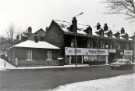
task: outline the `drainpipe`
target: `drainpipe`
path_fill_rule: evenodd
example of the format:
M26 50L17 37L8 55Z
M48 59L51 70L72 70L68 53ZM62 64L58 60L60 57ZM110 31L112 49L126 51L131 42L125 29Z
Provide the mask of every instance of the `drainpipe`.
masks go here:
M106 51L107 49L106 59L106 63L104 64L108 65L109 63L108 59L109 55L109 46L107 44L106 49L107 47Z
M133 41L133 62L135 62L135 34L134 32Z

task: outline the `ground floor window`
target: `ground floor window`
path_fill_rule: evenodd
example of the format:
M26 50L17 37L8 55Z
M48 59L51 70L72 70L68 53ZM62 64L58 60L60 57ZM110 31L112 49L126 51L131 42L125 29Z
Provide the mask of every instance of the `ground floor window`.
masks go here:
M27 52L27 61L32 61L32 49L28 49Z
M52 61L52 51L48 50L47 53L47 61Z
M106 56L101 55L103 56L99 55L91 55L87 56L84 56L84 61L88 61L91 62L95 61L98 62L105 61L106 60Z
M123 58L128 59L132 62L132 56L128 55L124 55Z
M73 56L65 56L65 60L67 64L72 64L76 63L81 64L103 64L101 63L105 64L107 62L106 57L109 58L105 55L88 55L86 56L75 56L77 57Z

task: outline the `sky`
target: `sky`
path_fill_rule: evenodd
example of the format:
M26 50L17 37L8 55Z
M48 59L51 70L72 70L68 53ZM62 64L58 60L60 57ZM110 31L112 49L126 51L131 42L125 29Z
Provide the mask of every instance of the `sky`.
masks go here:
M6 31L8 31L11 26L13 26L16 33L20 33L26 30L28 26L32 26L33 32L41 28L45 29L50 24L53 19L62 20L71 21L74 16L81 12L84 12L84 14L80 16L77 17L78 22L82 24L89 25L90 25L94 28L98 21L99 22L100 22L102 26L104 23L108 23L109 27L115 32L120 30L122 28L120 27L125 27L126 31L130 34L132 35L134 33L135 25L134 27L135 22L131 22L130 20L125 19L125 16L121 15L115 15L105 14L106 11L107 13L106 5L101 1L105 1L103 0L0 0L0 36L6 36Z

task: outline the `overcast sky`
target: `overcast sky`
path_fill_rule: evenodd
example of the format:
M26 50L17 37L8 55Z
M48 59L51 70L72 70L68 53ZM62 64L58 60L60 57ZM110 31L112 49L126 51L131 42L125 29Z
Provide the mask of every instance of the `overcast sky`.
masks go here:
M16 32L20 32L25 31L28 26L32 26L33 30L34 31L35 31L40 28L46 29L44 28L49 25L52 19L67 20L67 21L72 19L72 17L81 12L84 12L84 14L80 16L77 17L79 23L88 25L88 24L92 26L93 27L95 26L97 22L99 22L103 25L104 23L108 23L108 24L114 32L118 31L121 27L125 27L126 30L131 34L133 33L135 28L134 26L135 22L133 22L126 20L124 16L103 14L107 11L107 10L104 3L101 2L105 0L0 0L0 36L7 34L4 32L8 30L10 26L14 26Z

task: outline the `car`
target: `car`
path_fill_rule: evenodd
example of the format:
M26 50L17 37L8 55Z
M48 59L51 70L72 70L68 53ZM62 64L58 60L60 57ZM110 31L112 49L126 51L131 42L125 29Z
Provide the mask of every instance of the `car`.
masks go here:
M133 67L133 63L132 65L131 60L127 59L116 59L112 60L115 61L110 64L111 69L119 69L132 68Z

